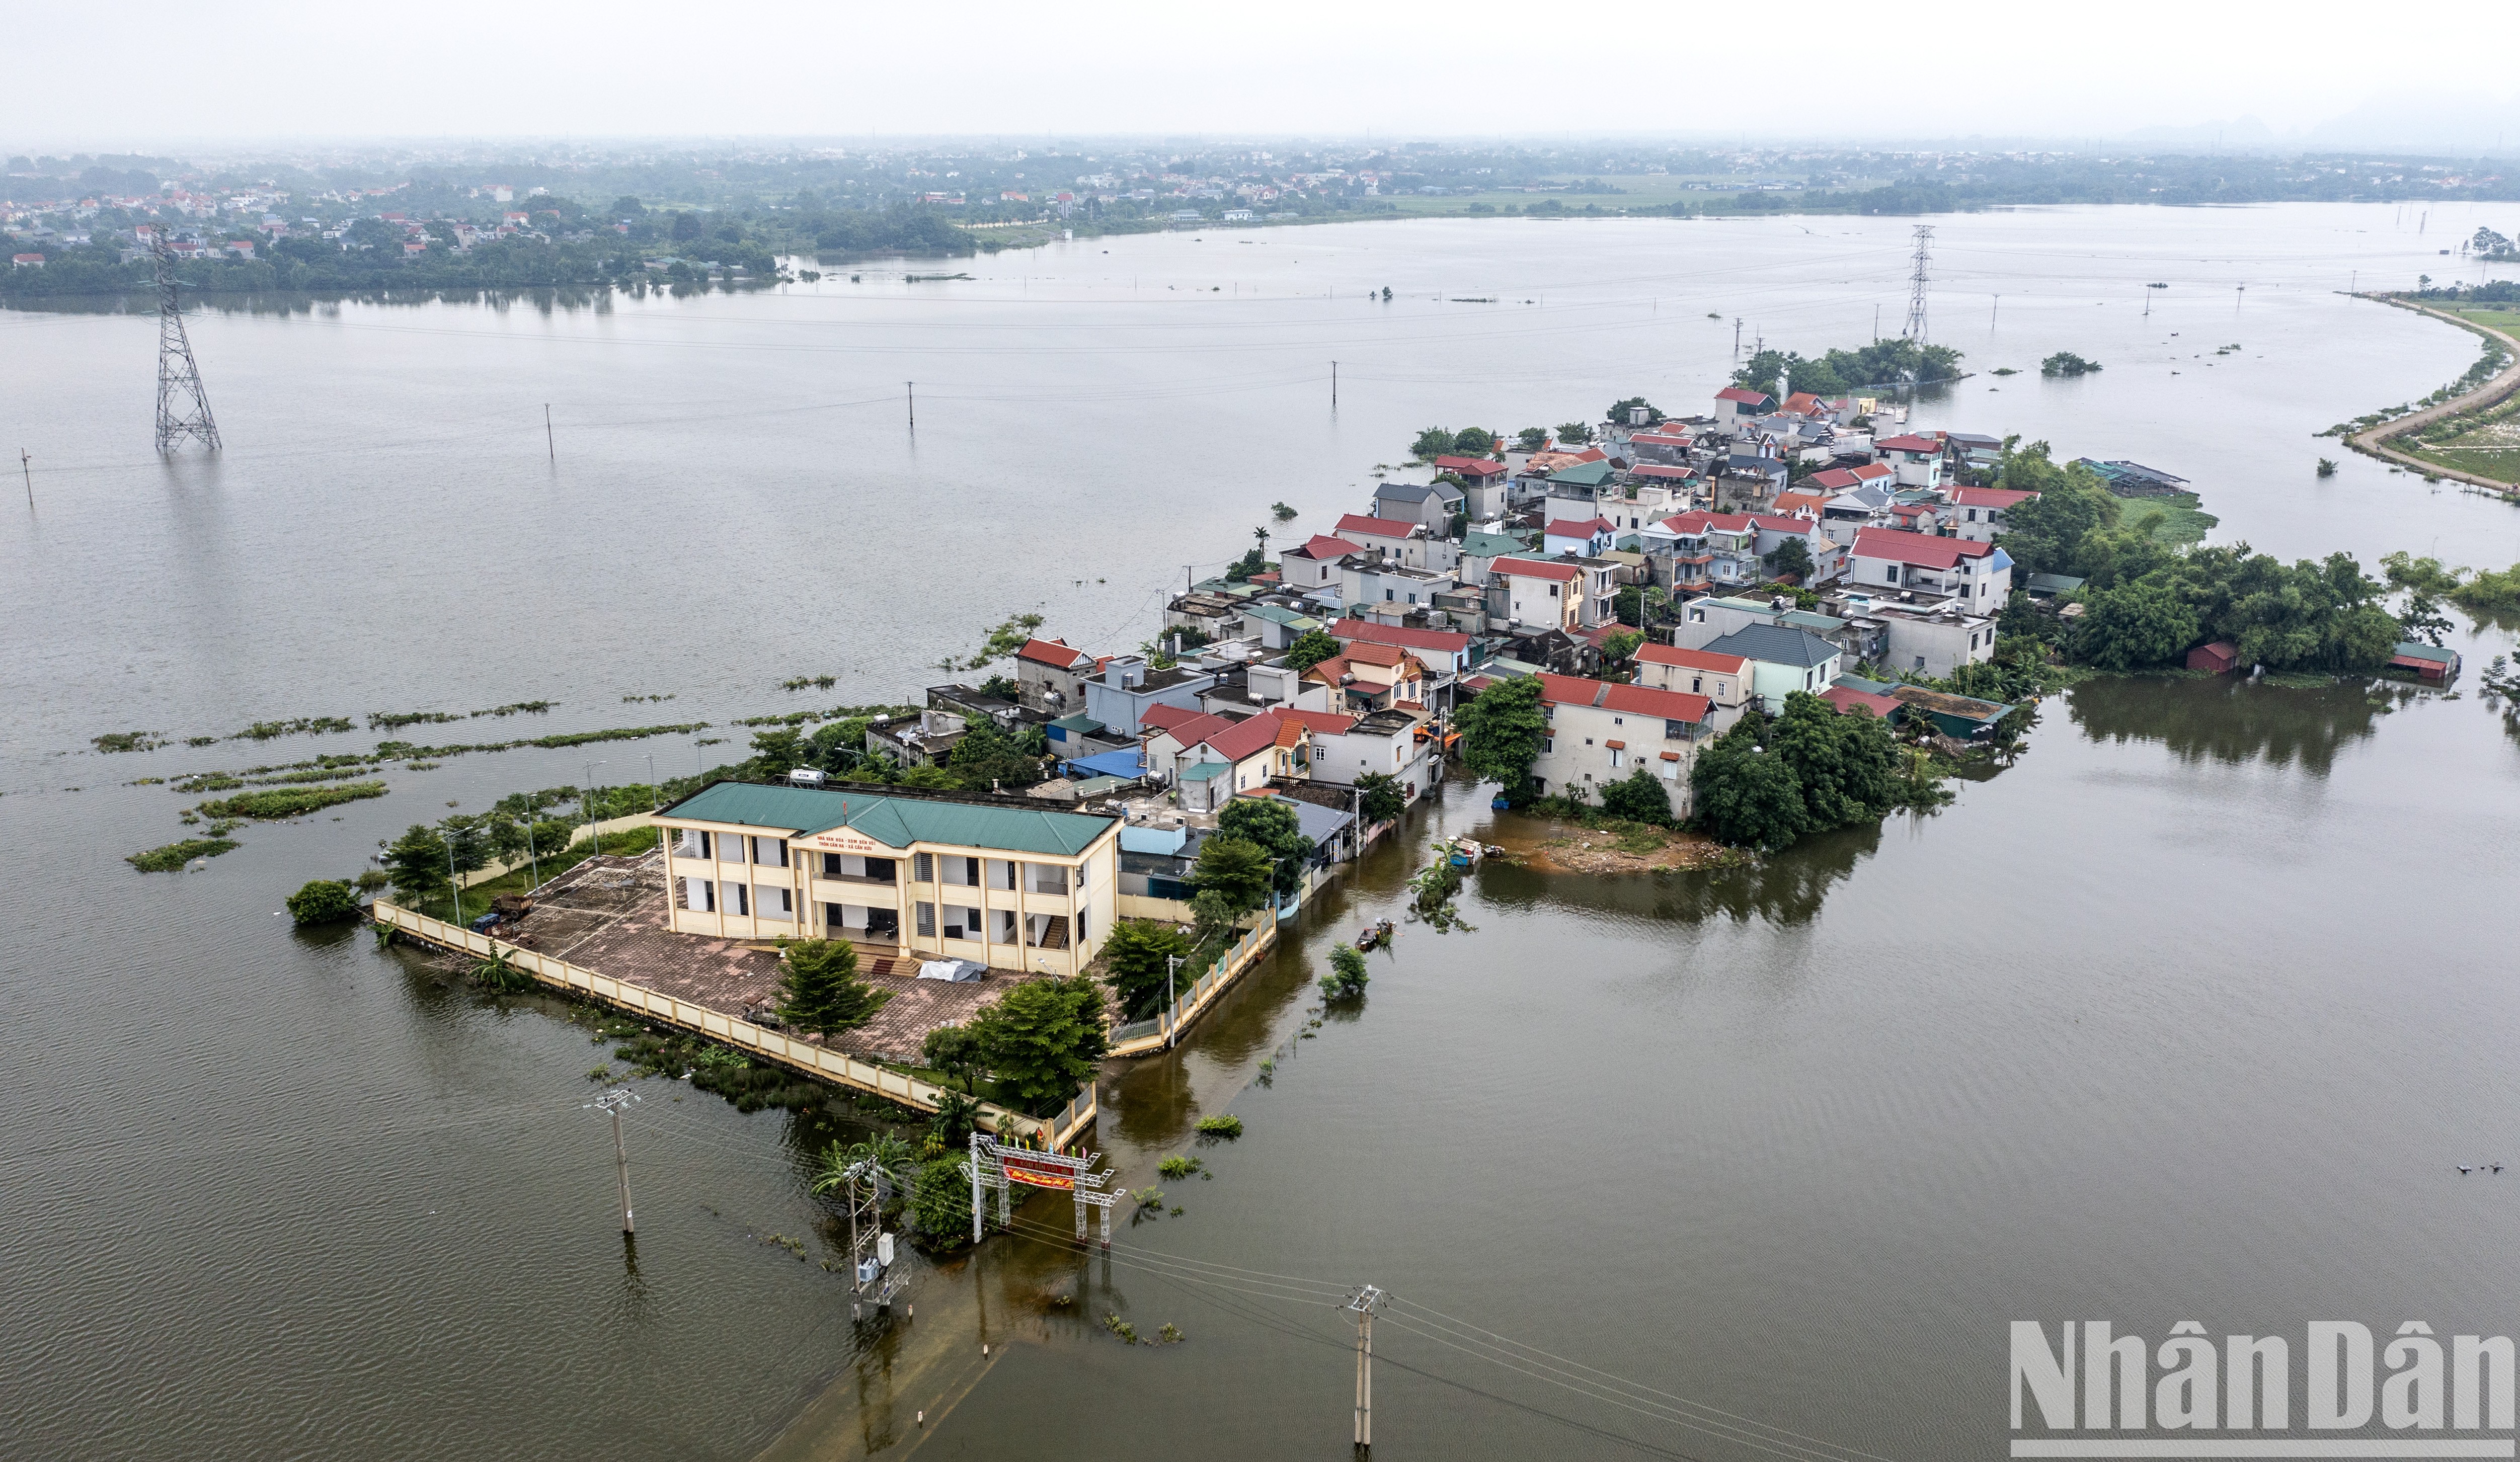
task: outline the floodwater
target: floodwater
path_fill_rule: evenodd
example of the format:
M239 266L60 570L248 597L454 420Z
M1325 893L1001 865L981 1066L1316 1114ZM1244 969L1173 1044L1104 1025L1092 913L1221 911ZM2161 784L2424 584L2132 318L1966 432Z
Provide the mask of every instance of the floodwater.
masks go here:
M1239 553L1277 500L1319 531L1425 425L1547 423L1635 393L1688 411L1720 385L1734 333L1814 351L1899 324L1912 220L1436 222L1083 242L970 263L971 281L904 284L899 265L758 295L616 300L606 310L434 303L210 310L191 328L229 451L162 465L148 453L150 321L120 315L0 314L0 426L32 456L33 508L0 515L0 825L21 894L0 944L0 1299L13 1357L0 1382L11 1457L582 1457L1308 1455L1346 1444L1353 1376L1343 1287L1377 1284L1375 1440L1394 1456L1994 1454L2007 1320L2105 1317L2156 1337L2191 1317L2218 1334L2337 1316L2507 1333L2519 1174L2461 1178L2454 1163L2520 1160L2501 1060L2520 1031L2504 945L2520 743L2475 695L2105 681L2047 706L2022 757L1935 815L1822 840L1755 868L1608 882L1484 868L1461 901L1473 931L1404 930L1360 1009L1306 1025L1326 944L1389 911L1425 837L1486 825L1486 802L1459 786L1290 930L1284 953L1172 1057L1113 1071L1098 1141L1136 1188L1177 1151L1208 1161L1104 1260L1007 1241L914 1279L915 1321L855 1331L800 1155L832 1134L655 1082L630 1119L638 1245L621 1243L588 1033L540 1001L488 1002L350 932L305 937L272 912L301 880L347 871L398 827L531 786L679 772L730 751L684 736L454 759L180 875L137 875L120 856L175 838L182 798L133 779L369 746L369 732L100 757L87 739L112 730L221 735L256 720L560 701L549 717L430 729L457 740L708 719L908 693L1012 611L1097 649L1150 636L1163 589ZM2310 433L2456 377L2470 337L2335 291L2477 270L2435 254L2495 210L2276 207L2218 211L2037 210L1936 219L1932 333L1987 372L1917 407L1917 423L2050 439L2062 456L2130 457L2194 479L2228 538L2291 556L2404 548L2476 565L2520 561L2520 509L2389 472ZM2036 361L2061 348L2105 362L2099 377L2042 381ZM1248 1134L1201 1150L1189 1124L1230 1109ZM1185 1341L1131 1349L1100 1327L1105 1312ZM2461 628L2470 678L2510 633Z

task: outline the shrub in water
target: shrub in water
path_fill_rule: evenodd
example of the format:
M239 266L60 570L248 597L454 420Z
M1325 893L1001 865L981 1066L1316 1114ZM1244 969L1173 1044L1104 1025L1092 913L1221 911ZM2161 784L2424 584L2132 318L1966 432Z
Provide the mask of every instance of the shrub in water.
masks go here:
M1229 1139L1238 1138L1242 1134L1243 1126L1239 1118L1229 1114L1204 1117L1196 1125L1196 1130L1201 1136Z
M295 924L302 926L335 922L356 915L359 907L356 893L350 884L344 881L316 879L308 882L287 900L287 908Z

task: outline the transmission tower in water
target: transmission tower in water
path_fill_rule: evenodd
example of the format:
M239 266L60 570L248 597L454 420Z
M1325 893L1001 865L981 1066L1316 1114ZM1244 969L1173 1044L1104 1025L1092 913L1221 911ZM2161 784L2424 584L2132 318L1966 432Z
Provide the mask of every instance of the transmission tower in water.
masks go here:
M1925 343L1927 323L1925 293L1929 276L1930 251L1933 229L1931 225L1917 225L1914 229L1914 250L1912 261L1911 295L1907 320L1903 335L1921 347Z
M185 439L196 439L214 452L222 445L206 397L179 308L173 257L162 227L153 235L153 252L158 303L160 333L158 360L156 445L161 454L170 452Z

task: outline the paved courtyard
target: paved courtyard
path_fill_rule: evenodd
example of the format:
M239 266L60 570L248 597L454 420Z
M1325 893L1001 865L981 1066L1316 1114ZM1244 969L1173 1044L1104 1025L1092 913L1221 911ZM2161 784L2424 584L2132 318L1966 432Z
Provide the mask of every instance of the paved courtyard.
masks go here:
M676 934L666 926L667 900L660 850L636 859L611 855L589 859L544 886L531 914L496 934L572 964L741 1018L777 1000L781 961L776 951L742 942ZM917 979L919 960L862 956L859 971L868 984L892 995L868 1025L831 1039L832 1048L887 1062L916 1063L925 1033L940 1026L963 1023L1017 984L1018 976L994 970L977 982L960 983Z

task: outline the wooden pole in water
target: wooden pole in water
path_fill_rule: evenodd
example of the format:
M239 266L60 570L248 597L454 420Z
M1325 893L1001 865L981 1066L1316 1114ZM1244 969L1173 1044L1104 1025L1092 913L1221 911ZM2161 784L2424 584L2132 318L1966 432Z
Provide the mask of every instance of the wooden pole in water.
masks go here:
M22 471L25 477L25 486L30 509L35 506L31 488L30 457L26 450L22 447ZM1333 404L1335 404L1335 392L1333 392Z
M908 418L909 427L914 433L916 428L915 380L906 382L908 406Z
M1330 403L1335 412L1337 405L1337 375L1338 363L1334 360L1329 363L1331 368L1330 382Z
M549 403L545 403L547 437L547 451L552 462L556 463L556 440L553 435L552 421Z
M612 1128L615 1140L617 1176L622 1219L622 1232L626 1235L634 1232L634 1218L627 1177L626 1151L623 1138L619 1107L615 1105L611 1111Z

